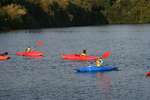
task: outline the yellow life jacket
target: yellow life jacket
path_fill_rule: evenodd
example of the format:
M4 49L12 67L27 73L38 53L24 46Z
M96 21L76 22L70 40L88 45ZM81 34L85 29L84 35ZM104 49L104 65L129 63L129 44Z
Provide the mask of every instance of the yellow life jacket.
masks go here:
M81 53L81 56L86 56L86 54L85 53Z
M25 51L27 52L31 52L32 49L31 48L27 48Z
M96 66L99 67L101 66L103 62L102 59L97 59L96 62Z

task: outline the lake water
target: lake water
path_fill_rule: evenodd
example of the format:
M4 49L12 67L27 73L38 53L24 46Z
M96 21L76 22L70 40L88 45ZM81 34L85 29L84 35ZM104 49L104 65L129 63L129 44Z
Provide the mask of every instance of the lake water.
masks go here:
M150 71L150 24L144 25L110 25L106 26L86 27L56 28L51 29L29 30L14 31L5 33L0 33L0 52L8 51L11 57L10 60L0 62L0 100L149 100L150 96L150 78L145 77L145 72ZM83 49L87 49L89 55L102 55L103 52L108 50L112 52L112 54L109 58L104 60L104 65L109 65L117 67L121 70L119 71L114 71L103 73L76 73L75 69L81 66L94 65L94 62L67 61L60 58L60 54L63 53L67 54L72 53L80 53ZM23 51L27 47L31 47L37 50L45 52L45 57L41 59L32 59L16 56L15 53L19 51ZM42 41L45 43L41 46L39 46L35 43L38 41Z

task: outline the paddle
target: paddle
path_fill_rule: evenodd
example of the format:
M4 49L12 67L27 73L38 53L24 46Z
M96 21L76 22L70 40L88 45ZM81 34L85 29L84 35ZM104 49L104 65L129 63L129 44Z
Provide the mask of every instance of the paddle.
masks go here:
M105 51L107 52L104 52L100 58L103 59L104 59L108 58L111 54L111 52L109 51Z
M37 40L36 42L36 46L43 46L44 45L44 41L42 40Z

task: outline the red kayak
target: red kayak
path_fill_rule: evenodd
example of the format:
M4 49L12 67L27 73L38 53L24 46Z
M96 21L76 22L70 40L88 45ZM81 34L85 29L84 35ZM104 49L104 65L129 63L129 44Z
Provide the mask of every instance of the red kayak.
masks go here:
M97 56L83 56L79 54L65 54L61 55L62 58L66 60L83 60L84 61L89 60L93 60L97 59Z
M146 76L150 76L150 72L148 72L147 71Z
M62 58L66 60L79 60L84 61L91 60L95 60L99 57L102 59L108 58L111 54L111 52L107 51L105 52L104 52L102 56L94 56L86 55L88 56L83 56L79 54L62 54L61 57Z
M16 55L21 56L34 57L43 56L44 53L39 51L37 51L33 50L35 51L25 52L17 52Z

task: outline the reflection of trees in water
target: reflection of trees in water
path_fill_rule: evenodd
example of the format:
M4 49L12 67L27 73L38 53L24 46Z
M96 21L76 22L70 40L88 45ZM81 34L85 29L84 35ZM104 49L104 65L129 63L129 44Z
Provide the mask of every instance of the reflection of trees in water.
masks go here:
M99 87L102 92L102 94L104 94L105 99L108 100L110 99L111 87L111 81L112 79L108 76L102 73L96 73L96 77L100 80L97 81L98 88Z

